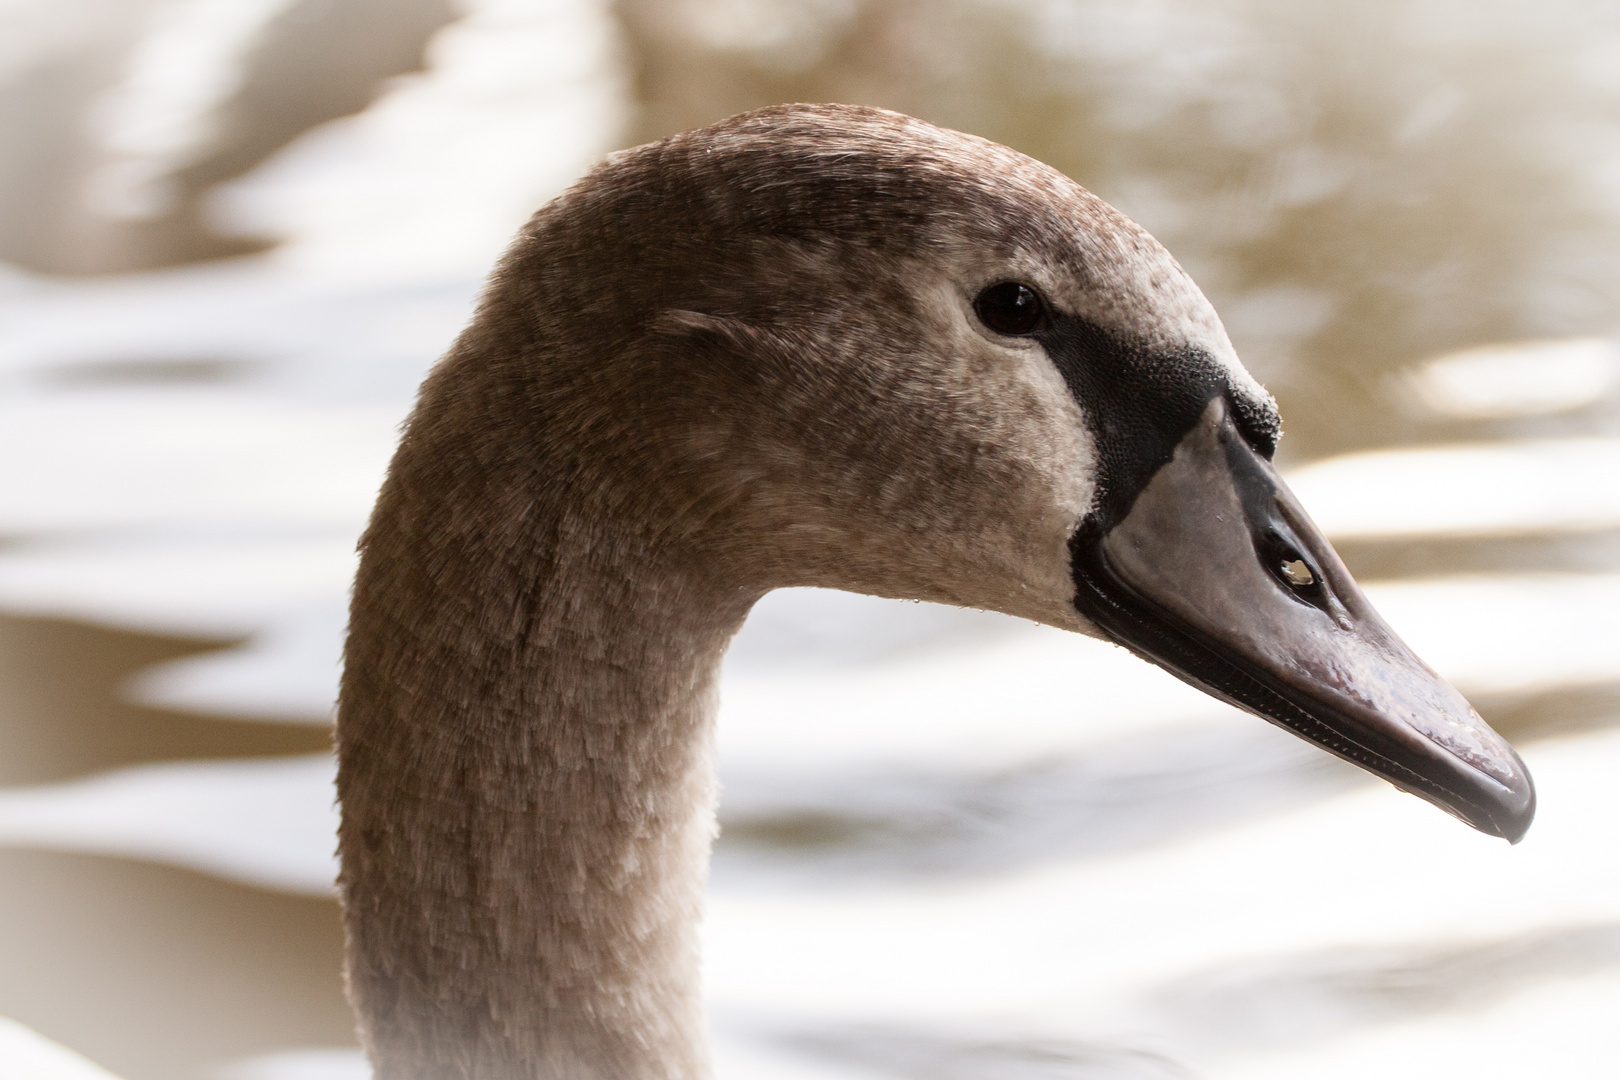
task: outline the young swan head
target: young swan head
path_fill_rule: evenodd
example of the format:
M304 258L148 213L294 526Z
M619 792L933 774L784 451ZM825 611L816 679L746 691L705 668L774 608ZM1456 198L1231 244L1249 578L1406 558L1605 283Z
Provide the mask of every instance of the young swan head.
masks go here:
M1213 309L1174 259L1140 228L1057 171L998 145L875 108L785 105L615 155L533 220L501 268L480 316L426 393L447 403L418 415L415 438L452 413L506 435L471 456L498 470L519 454L546 494L652 567L754 596L777 586L813 585L992 609L1111 639L1213 694L1285 726L1491 833L1517 840L1534 814L1532 782L1515 753L1381 621L1269 463L1280 429L1274 402L1241 366Z

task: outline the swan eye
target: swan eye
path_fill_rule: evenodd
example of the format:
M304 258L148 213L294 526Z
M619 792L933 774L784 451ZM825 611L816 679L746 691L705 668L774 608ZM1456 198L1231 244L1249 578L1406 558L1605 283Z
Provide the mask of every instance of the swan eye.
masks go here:
M974 309L981 321L991 330L1004 335L1019 336L1031 334L1045 325L1046 317L1044 306L1038 294L1029 286L1016 282L1003 282L984 289L975 300Z

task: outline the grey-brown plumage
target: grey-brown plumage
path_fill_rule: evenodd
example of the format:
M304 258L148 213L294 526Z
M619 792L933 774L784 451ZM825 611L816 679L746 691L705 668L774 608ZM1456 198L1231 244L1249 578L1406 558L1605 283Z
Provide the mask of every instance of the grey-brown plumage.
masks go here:
M1013 279L1035 287L1053 311L1143 358L1195 357L1234 409L1275 418L1268 397L1241 368L1212 309L1171 257L1143 231L1059 173L1002 147L878 109L784 105L613 156L530 221L497 270L474 321L426 382L366 533L354 600L339 719L342 874L351 994L379 1080L684 1079L706 1076L694 936L713 825L711 739L719 658L755 600L774 587L810 585L993 609L1090 634L1099 630L1078 611L1070 543L1111 480L1097 422L1039 339L996 334L974 315L974 298L988 285Z

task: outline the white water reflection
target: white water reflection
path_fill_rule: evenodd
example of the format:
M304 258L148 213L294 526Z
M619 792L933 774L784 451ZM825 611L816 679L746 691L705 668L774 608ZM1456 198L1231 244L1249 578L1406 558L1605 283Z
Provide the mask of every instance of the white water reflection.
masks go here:
M0 790L0 844L131 857L186 867L255 886L321 895L334 893L336 832L331 758L317 757L178 763L138 766L61 784Z
M112 1074L79 1055L10 1020L0 1017L0 1060L6 1064L8 1080L118 1080Z
M1483 419L1550 414L1582 408L1601 401L1620 384L1620 347L1605 338L1584 339L1483 347L1436 358L1410 373L1409 384L1424 406L1443 414L1464 419Z
M1464 536L1595 531L1620 527L1620 438L1577 438L1371 451L1325 459L1289 473L1288 481L1319 525L1335 540L1373 537Z
M236 1062L219 1071L217 1080L370 1080L371 1069L358 1049L311 1049L284 1052Z

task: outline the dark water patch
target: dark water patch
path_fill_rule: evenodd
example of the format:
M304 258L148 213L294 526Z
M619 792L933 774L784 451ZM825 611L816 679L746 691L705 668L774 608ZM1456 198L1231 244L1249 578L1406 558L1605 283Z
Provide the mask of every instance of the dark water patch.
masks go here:
M729 848L750 848L810 852L820 849L849 848L853 846L880 844L893 839L894 821L875 815L864 817L855 814L824 810L806 809L728 819L723 831Z
M0 850L0 1011L98 1062L125 1080L216 1080L221 1066L229 1061L298 1047L354 1045L353 1022L341 988L342 935L336 902L262 891L184 871L111 858Z
M291 755L330 749L330 734L327 728L303 724L246 723L149 708L129 703L119 695L119 687L140 668L222 647L220 642L123 631L65 620L0 615L0 784L17 785L56 781L125 765L170 760Z
M61 364L37 375L38 380L48 385L66 388L93 388L139 386L175 386L220 384L240 379L252 373L259 366L251 361L223 358L134 358L122 360L103 360Z
M1601 730L1620 725L1620 682L1601 683L1554 688L1527 694L1507 694L1475 696L1472 703L1491 726L1508 738L1518 741L1577 734Z

